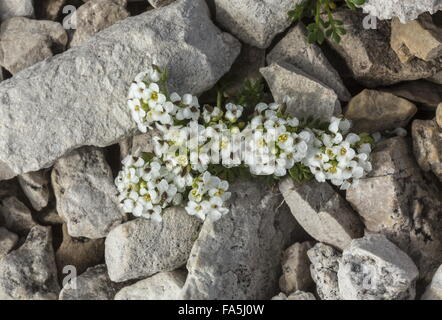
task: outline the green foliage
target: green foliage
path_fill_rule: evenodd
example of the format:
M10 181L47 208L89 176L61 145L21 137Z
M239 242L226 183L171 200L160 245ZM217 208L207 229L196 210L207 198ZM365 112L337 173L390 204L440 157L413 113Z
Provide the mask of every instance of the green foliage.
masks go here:
M246 108L253 108L259 103L263 101L264 97L264 86L262 78L255 81L247 79L244 83L242 88L239 90L238 94L234 97L233 102Z
M301 131L307 128L312 129L318 129L323 131L327 130L330 124L328 122L324 122L319 119L312 116L308 116L310 117L300 119L300 123L298 127L298 131Z
M302 183L310 180L314 177L313 176L309 168L303 164L299 162L298 162L290 169L289 170L289 174L292 178L294 180L299 183Z
M332 12L336 7L335 1L329 0L305 0L300 3L295 5L294 9L290 10L288 13L290 20L297 21L306 18L314 18L314 22L310 23L307 27L308 33L308 40L311 44L315 42L322 44L327 37L338 44L341 40L341 36L346 34L342 21L334 18ZM345 3L350 9L355 10L359 6L364 4L366 0L344 0ZM323 18L323 14L325 14L325 18Z

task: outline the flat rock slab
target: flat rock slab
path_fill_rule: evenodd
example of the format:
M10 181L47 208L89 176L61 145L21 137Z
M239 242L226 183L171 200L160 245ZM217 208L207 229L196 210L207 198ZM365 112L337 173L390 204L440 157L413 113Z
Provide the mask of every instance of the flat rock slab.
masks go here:
M37 64L21 72L14 77L0 83L0 169L1 179L51 166L55 160L73 149L84 145L105 146L113 144L134 133L136 126L126 106L126 97L130 83L139 72L154 63L168 69L170 77L169 88L182 94L186 92L198 94L213 86L222 75L228 71L240 50L240 43L229 35L220 31L211 21L206 3L202 0L181 0L168 6L126 19L102 31L85 44Z

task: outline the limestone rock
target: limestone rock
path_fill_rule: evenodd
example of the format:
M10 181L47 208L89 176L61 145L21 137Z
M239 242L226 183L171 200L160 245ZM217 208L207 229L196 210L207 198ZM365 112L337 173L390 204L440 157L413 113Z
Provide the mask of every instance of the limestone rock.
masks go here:
M62 289L59 296L59 300L113 300L115 295L121 287L120 285L113 283L109 278L105 265L98 265L90 268L71 281L75 282L76 288L72 288L72 284L68 283Z
M293 8L296 4L301 2L301 0L282 0L278 1L268 0L215 0L216 14L216 21L224 28L244 42L253 46L264 49L269 47L273 38L290 26L291 22L288 18L287 12Z
M343 21L347 33L343 36L339 44L332 41L327 40L331 47L344 59L354 78L366 87L374 87L430 77L438 72L442 70L442 57L433 60L428 62L418 59L414 59L408 63L403 64L390 46L390 37L391 29L389 23L384 21L377 21L377 29L364 29L364 14L350 10L345 9L334 12L334 18Z
M122 161L127 155L132 154L138 151L145 152L154 152L153 143L152 137L155 135L154 130L150 130L146 133L137 135L125 139L119 143L120 149L120 157Z
M256 181L239 181L229 186L232 193L230 212L221 219L215 222L205 220L199 236L192 249L187 266L189 273L183 289L183 299L232 299L236 300L249 299L269 299L279 292L278 281L281 272L280 268L280 257L284 249L290 244L295 242L294 237L300 234L300 229L286 207L281 205L282 201L281 196L275 191Z
M68 38L66 32L60 23L51 21L34 20L21 17L16 17L8 20L2 23L0 31L0 65L9 71L13 75L20 71L63 51L67 43Z
M442 300L442 266L440 266L434 275L432 280L431 282L426 289L426 290L421 298L421 300Z
M115 300L181 300L181 291L186 279L186 272L179 270L168 272L162 272L140 281L130 286L121 289L115 296Z
M392 130L398 127L405 127L418 110L413 103L389 93L373 90L364 89L361 93L351 99L344 113L346 118L353 121L352 131L357 132L363 132L372 133L387 130Z
M442 130L442 103L438 105L436 112L436 118L435 118L437 125L438 123L439 128L441 128Z
M10 252L14 247L19 239L17 235L9 231L5 228L4 227L0 227L0 260Z
M194 242L198 234L201 222L194 217L188 215L184 209L179 207L166 209L163 216L163 221L159 223L155 221L141 218L125 223L113 229L106 238L105 245L105 259L109 274L111 280L117 282L148 277L158 272L174 270L184 265L188 258Z
M327 183L320 183L314 180L300 184L294 182L290 176L280 182L279 188L293 215L299 223L311 236L317 240L334 246L341 249L345 248L354 238L362 237L363 233L363 227L361 222L356 214L352 210L345 200Z
M35 8L36 10L36 15L38 19L49 20L56 20L61 12L62 12L62 9L66 3L66 0L39 0L39 5Z
M62 225L64 222L63 218L61 218L57 211L55 207L50 206L39 212L35 214L35 218L38 223L42 225Z
M282 292L280 293L276 296L271 299L272 300L316 300L316 299L312 293L300 291L299 290L295 292L294 292L288 296L284 293Z
M337 276L339 265L339 260L341 257L340 253L332 247L318 242L314 247L308 250L307 254L311 262L310 270L312 278L316 285L316 291L321 300L340 300L342 299L339 292L338 281L338 276Z
M26 235L36 224L33 218L30 210L19 200L15 197L11 196L0 201L0 214L5 222L5 226L10 230L21 235Z
M76 25L76 29L71 42L70 43L70 47L74 47L84 43L92 37L96 33L112 25L118 21L123 20L129 16L129 12L123 7L110 0L91 0L76 10L76 17L77 21Z
M342 258L339 263L338 278L339 287L341 296L346 300L413 300L415 296L415 287L419 272L415 264L407 255L391 242L384 235L376 234L369 234L360 239L353 240L350 246L343 251Z
M32 206L35 210L40 211L48 205L49 197L50 194L48 185L49 181L48 172L42 169L41 171L26 173L19 176L18 180L22 189L29 200Z
M296 117L303 118L313 115L327 121L331 118L332 115L341 113L341 107L336 93L332 90L306 74L294 66L284 62L274 62L269 66L259 70L267 82L274 98L276 102L280 103L287 102L287 112Z
M148 0L149 4L151 5L155 8L162 7L160 6L165 6L175 1L176 0Z
M413 156L410 142L401 137L395 137L378 143L371 155L373 169L365 178L361 179L358 185L347 190L346 198L362 218L367 231L383 234L411 257L419 268L421 277L425 280L430 281L432 275L442 262L442 229L439 222L442 218L442 196L435 181L432 177L423 175Z
M17 17L28 17L30 18L34 16L34 11L33 0L0 0L0 22L10 18Z
M52 172L52 183L57 203L57 210L60 215L67 223L69 234L74 237L85 237L93 239L103 238L108 234L110 230L122 222L123 217L118 204L117 193L113 181L111 169L107 163L104 154L100 149L93 147L84 147L73 152L57 161Z
M300 290L302 291L310 289L313 283L310 273L310 262L307 255L307 252L312 246L311 242L305 242L301 243L295 243L284 251L282 258L282 268L283 274L279 280L279 286L282 292L288 294Z
M267 56L267 61L270 65L272 62L283 61L293 65L304 72L308 75L318 80L335 91L341 101L348 101L352 97L344 85L340 76L327 59L317 44L310 44L307 40L307 31L302 22L300 22L288 32L281 41L280 40Z
M134 133L136 126L126 106L127 91L136 74L154 63L169 70L169 89L180 93L191 92L196 95L213 86L222 75L228 71L240 50L239 42L213 25L209 17L207 6L204 0L181 0L168 6L129 18L102 31L86 43L31 67L10 79L0 83L0 167L1 179L5 179L4 171L20 174L51 166L55 160L72 150L85 145L102 147L111 145Z
M52 245L52 233L49 227L36 226L31 229L24 244L18 249L11 252L0 261L0 299L15 300L56 300L60 289L57 280L57 272Z

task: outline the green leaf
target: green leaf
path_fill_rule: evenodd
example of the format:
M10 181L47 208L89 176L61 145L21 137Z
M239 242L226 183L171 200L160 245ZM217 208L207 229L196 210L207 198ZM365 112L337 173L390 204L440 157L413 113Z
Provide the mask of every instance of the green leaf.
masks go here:
M299 183L302 183L311 180L313 177L313 175L308 167L301 163L297 163L290 169L289 170L289 174L293 180L294 180Z

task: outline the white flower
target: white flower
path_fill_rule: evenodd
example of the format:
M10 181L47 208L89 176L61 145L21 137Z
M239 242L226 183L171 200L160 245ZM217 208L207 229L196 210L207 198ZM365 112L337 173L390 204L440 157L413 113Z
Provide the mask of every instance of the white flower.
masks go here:
M243 112L243 107L239 105L235 105L235 104L230 103L225 106L226 110L225 118L232 123L236 122L241 116Z

